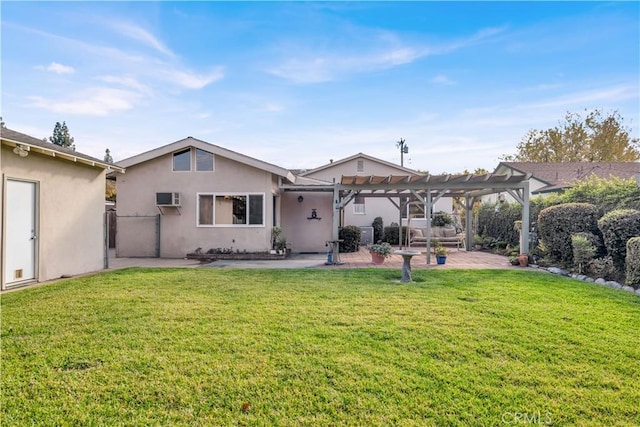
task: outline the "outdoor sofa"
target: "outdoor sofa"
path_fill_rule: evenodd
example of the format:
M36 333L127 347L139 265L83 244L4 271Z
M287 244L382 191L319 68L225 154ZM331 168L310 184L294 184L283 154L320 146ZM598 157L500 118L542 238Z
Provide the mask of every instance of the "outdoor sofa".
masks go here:
M455 245L459 251L464 242L465 237L464 233L458 233L454 227L449 227L435 226L430 228L432 245L437 241L446 246L448 245L452 246ZM426 229L420 228L411 228L410 232L411 242L412 245L417 244L426 244L427 238L426 233Z

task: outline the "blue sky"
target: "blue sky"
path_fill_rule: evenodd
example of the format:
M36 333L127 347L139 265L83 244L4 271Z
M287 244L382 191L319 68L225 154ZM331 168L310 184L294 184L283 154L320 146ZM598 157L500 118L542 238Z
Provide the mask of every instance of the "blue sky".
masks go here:
M40 138L51 135L55 121L66 121L79 151L101 158L109 147L115 161L191 136L288 168L311 168L361 152L397 163L401 160L395 142L404 137L409 148L404 166L436 173L495 168L501 155L512 153L528 130L554 127L567 111L618 110L636 138L640 124L640 6L638 2L352 2L311 3L273 2L214 3L208 2L2 2L2 116L8 127Z

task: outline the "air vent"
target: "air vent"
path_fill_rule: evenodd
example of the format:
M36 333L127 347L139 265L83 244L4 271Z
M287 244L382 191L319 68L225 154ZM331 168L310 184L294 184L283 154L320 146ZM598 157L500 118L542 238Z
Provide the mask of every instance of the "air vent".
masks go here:
M23 269L16 269L14 272L14 280L20 280L22 279L24 274Z

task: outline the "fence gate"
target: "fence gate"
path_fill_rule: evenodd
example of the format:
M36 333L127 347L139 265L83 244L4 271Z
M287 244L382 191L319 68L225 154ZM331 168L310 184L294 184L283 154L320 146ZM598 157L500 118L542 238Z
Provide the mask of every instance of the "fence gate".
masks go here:
M116 248L116 257L160 257L160 214L148 216L126 216L116 215L117 225Z

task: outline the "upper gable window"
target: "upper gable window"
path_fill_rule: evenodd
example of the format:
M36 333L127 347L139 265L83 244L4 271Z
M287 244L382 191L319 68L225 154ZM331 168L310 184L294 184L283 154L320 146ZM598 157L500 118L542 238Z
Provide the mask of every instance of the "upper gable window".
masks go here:
M214 171L214 155L211 153L200 149L196 149L196 171Z
M357 160L357 172L364 172L364 160Z
M173 153L173 171L191 171L191 150L189 149L184 150Z

